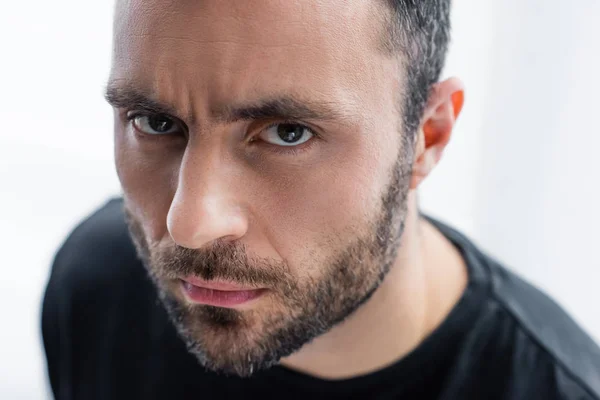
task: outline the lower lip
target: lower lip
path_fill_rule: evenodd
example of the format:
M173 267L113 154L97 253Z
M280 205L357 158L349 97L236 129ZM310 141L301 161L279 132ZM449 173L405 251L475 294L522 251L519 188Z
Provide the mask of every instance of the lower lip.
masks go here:
M232 307L246 303L259 297L264 293L264 289L232 291L225 291L206 288L193 285L184 281L182 283L183 291L190 300L196 303L213 306L222 307Z

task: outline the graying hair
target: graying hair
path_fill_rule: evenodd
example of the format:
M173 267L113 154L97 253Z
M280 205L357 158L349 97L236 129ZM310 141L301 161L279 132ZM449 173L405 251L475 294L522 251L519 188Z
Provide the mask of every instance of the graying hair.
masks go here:
M404 61L403 65L406 78L405 86L406 92L402 99L403 126L407 139L413 139L421 121L422 115L433 84L437 82L443 69L450 37L450 14L451 0L385 0L391 9L388 31L385 36L384 48L388 51L394 53L399 53Z

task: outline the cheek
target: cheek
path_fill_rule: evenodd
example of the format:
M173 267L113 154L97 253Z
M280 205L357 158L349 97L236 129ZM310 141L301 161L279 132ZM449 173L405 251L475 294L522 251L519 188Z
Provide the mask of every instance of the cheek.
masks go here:
M115 127L115 161L117 174L121 184L124 196L129 206L139 218L146 233L153 242L159 240L166 234L166 217L175 192L177 178L178 158L175 154L152 152L144 149L136 139L122 127Z
M334 255L349 246L357 237L371 234L371 224L378 214L381 206L381 195L387 183L387 163L383 164L381 158L374 157L368 146L356 146L333 157L329 157L321 164L316 164L307 169L300 168L288 169L285 174L279 175L270 188L261 192L266 193L258 203L269 206L260 209L259 219L265 221L269 239L282 257L286 258L292 267L297 270L301 265L304 273L309 269L319 270ZM311 271L311 275L317 275L318 271Z

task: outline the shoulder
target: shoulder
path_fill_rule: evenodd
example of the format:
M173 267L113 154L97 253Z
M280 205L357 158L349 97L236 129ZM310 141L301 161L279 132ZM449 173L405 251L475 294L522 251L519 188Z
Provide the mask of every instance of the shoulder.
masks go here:
M115 301L124 284L133 280L146 280L145 271L136 253L135 248L129 236L122 209L123 203L122 199L111 199L83 221L71 232L55 255L46 287L42 310L43 328L45 327L44 320L53 317L57 321L57 313L61 314L61 321L66 322L63 317L74 313L91 312L92 308L105 308Z
M59 305L81 308L93 307L101 304L108 305L125 282L133 280L146 280L145 271L137 255L125 222L122 199L117 198L110 200L79 224L70 234L55 255L46 289L43 312Z
M41 329L47 364L48 376L56 398L69 398L72 391L83 390L96 380L106 378L108 371L131 368L131 362L143 356L146 343L139 334L155 321L159 321L155 331L162 332L166 318L158 303L156 293L142 263L138 258L125 222L122 199L113 199L106 203L76 227L56 253L43 299ZM111 349L123 349L112 353ZM97 382L101 386L107 383Z
M112 199L106 203L78 225L67 238L56 254L52 269L51 283L70 285L75 285L81 281L92 279L96 282L103 281L105 277L116 278L130 272L131 266L135 264L136 256L135 250L129 236L122 209L123 203L121 199Z
M600 399L600 348L588 334L572 319L568 313L544 292L494 261L489 261L489 267L491 282L491 292L494 299L509 317L514 320L525 340L553 363L556 384L561 388L570 392L578 391L580 398ZM564 398L573 398L571 395Z
M511 393L526 391L535 397L546 393L548 398L600 400L600 348L584 330L549 296L483 252L467 237L449 226L427 217L460 251L468 265L470 278L469 289L481 292L480 303L481 313L470 334L469 361L474 369L480 370L483 365L494 365L494 371L505 370L510 381Z
M44 340L59 328L63 331L99 320L100 316L116 302L125 284L146 279L143 266L137 257L135 248L129 236L122 209L123 204L122 199L111 199L79 224L68 236L55 255L44 295L42 313L42 330Z

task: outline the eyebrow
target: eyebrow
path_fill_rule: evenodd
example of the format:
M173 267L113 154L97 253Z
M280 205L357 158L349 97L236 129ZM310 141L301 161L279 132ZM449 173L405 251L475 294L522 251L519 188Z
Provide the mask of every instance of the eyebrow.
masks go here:
M284 95L269 99L265 99L253 104L226 107L213 113L215 118L220 121L230 123L242 120L308 120L321 121L338 120L343 118L342 113L335 108L332 103L315 101L304 101L289 95Z
M112 83L109 83L106 88L105 94L104 96L106 100L112 107L117 108L141 110L156 114L166 114L176 116L177 114L176 110L170 106L154 99L150 96L129 86L118 86Z
M333 103L313 100L306 101L290 95L284 95L265 99L249 104L229 105L213 110L210 116L220 123L230 123L248 120L302 120L325 121L338 121L348 117L348 113L335 107ZM106 101L115 108L136 109L152 113L178 116L179 114L175 108L170 105L157 100L152 96L129 85L117 85L113 83L109 83L106 88L105 97ZM193 120L190 115L188 119Z

